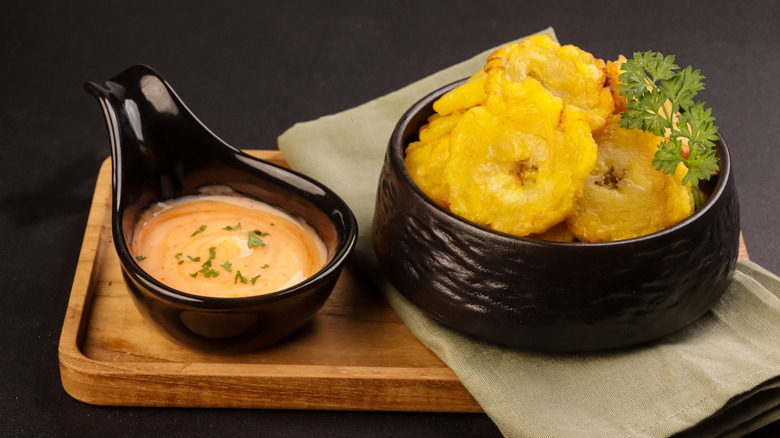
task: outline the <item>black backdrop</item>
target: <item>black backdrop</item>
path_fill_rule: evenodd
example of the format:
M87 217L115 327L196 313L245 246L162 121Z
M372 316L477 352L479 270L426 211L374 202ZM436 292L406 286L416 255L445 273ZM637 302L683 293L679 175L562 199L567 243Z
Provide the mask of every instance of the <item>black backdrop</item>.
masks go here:
M780 274L778 219L780 149L777 145L780 59L780 3L771 0L743 2L513 1L412 1L234 1L220 6L163 1L133 2L91 1L73 2L41 1L3 5L0 21L0 267L0 436L197 436L201 435L338 436L498 436L498 431L486 416L459 414L226 410L95 407L71 399L60 386L57 345L99 165L108 155L108 139L97 102L82 90L84 80L103 81L135 62L149 64L168 79L198 117L227 142L242 148L275 149L277 136L294 123L353 107L503 42L553 25L562 43L573 43L605 59L650 49L676 55L679 64L700 67L708 80L703 94L732 150L741 205L742 227L751 259ZM758 436L778 436L780 425L760 431Z

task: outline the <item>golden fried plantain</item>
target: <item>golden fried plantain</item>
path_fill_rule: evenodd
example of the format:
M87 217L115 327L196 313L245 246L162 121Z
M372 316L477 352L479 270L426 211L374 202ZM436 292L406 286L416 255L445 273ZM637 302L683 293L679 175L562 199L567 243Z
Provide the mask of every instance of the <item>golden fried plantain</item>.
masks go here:
M442 173L449 157L449 149L450 137L449 132L447 134L427 143L420 141L412 143L406 148L405 166L415 184L436 203L445 208L449 208L449 191L443 180Z
M484 70L481 70L471 77L463 84L450 91L434 102L433 108L436 113L442 115L446 115L461 110L466 110L475 106L483 104L486 98L485 85L487 74Z
M491 69L498 68L504 71L510 81L521 82L530 77L537 80L554 95L561 98L565 104L577 107L585 113L591 130L596 131L604 126L614 107L611 89L608 87L606 64L601 60L573 45L561 46L548 35L538 35L526 39L519 43L509 44L495 51L489 58L485 68L489 76Z
M501 75L491 78L490 71L488 81L505 82L500 96L488 92L488 98L484 106L474 107L465 113L451 133L449 157L443 171L443 180L449 191L450 211L478 224L508 233L523 236L533 233L543 233L552 226L564 220L574 207L574 203L581 193L584 181L595 161L597 151L585 115L577 108L566 105L534 79L528 78L521 82L508 81Z
M681 165L673 175L666 175L654 169L651 162L661 138L646 132L621 128L618 124L619 118L615 117L601 132L593 135L599 147L596 165L586 180L584 191L573 214L567 220L567 224L579 240L589 242L611 241L636 237L652 233L669 227L688 217L695 210L690 188L681 184L686 169Z
M539 234L532 234L527 237L538 240L569 243L577 241L576 237L568 227L565 221L553 226L543 233Z
M519 44L512 44L493 52L483 70L475 74L465 83L447 93L434 103L436 113L420 131L420 141L410 144L406 151L405 164L413 180L434 202L471 221L501 231L522 236L542 232L564 220L581 194L584 181L596 159L596 146L590 131L604 124L604 119L612 110L611 92L605 86L605 63L572 46L561 47L548 36L530 38Z
M673 225L692 214L694 206L689 188L681 185L686 169L682 165L674 175L666 175L653 169L652 160L661 139L648 133L620 128L618 122L625 103L619 94L618 85L624 56L608 64L573 46L560 46L548 36L542 35L502 47L491 54L484 68L434 103L435 113L420 131L420 141L410 144L406 151L405 164L415 183L439 205L472 222L510 234L557 241L604 241L630 238L651 233Z
M608 61L606 70L608 77L608 81L612 94L614 105L613 113L616 114L622 112L625 106L626 102L620 95L620 91L618 87L619 80L619 76L622 72L621 66L627 59L621 54L617 61Z

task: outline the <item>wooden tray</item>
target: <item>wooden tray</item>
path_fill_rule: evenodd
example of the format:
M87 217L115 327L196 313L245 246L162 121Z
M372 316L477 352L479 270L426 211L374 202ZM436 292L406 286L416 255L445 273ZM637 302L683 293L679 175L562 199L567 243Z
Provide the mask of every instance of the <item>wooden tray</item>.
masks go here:
M310 324L286 341L272 348L250 354L228 355L195 351L170 342L144 321L134 306L124 283L110 232L111 164L107 159L101 167L59 344L59 361L63 387L74 398L90 404L129 406L222 407L296 409L470 412L481 412L481 408L461 384L453 372L413 336L384 299L353 266L345 268L331 297ZM248 151L254 155L283 165L285 161L279 151Z
M372 410L395 411L481 412L481 408L448 367L414 337L382 297L354 267L346 266L331 297L313 321L291 338L272 348L250 354L228 355L195 351L170 342L145 322L134 306L125 287L110 232L111 180L111 160L106 160L101 167L59 344L60 371L64 388L74 398L90 404L128 406L224 407L283 409ZM283 157L279 151L248 151L254 155L284 165ZM741 241L740 257L748 258Z

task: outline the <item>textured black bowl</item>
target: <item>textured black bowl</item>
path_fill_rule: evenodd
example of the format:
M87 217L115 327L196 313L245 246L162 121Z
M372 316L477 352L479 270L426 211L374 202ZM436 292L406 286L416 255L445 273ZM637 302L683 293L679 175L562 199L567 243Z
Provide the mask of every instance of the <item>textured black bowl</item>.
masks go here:
M739 247L739 208L728 150L721 138L717 145L722 167L711 197L699 212L673 227L644 237L608 243L554 243L521 238L483 228L460 218L436 205L413 183L403 164L404 148L417 139L419 129L433 112L432 103L459 83L455 83L432 93L413 105L399 121L391 137L379 183L373 233L375 251L383 271L400 292L421 309L436 319L462 332L497 343L543 351L590 351L628 346L653 340L683 328L707 312L723 293L734 271Z
M113 185L112 234L124 276L136 306L147 320L172 339L186 345L206 349L245 351L269 345L287 336L310 320L326 301L356 240L358 224L348 206L328 188L298 173L252 157L228 145L214 135L190 112L163 78L147 66L133 66L103 84L87 83L85 88L99 99L106 117L112 146ZM216 298L194 295L170 288L150 276L137 265L128 248L137 216L153 202L198 193L200 188L217 184L228 186L235 191L278 207L308 222L325 242L329 259L322 270L302 283L270 294L241 298Z

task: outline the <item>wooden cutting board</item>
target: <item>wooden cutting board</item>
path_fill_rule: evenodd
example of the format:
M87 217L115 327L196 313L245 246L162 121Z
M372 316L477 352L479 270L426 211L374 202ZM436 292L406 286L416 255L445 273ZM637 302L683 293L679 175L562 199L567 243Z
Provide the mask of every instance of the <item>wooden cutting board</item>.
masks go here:
M413 336L393 310L360 272L350 265L345 268L330 298L311 323L279 345L250 354L232 355L196 351L170 342L143 320L133 303L123 281L110 230L111 184L111 162L107 159L101 167L59 344L59 362L63 386L70 395L83 402L100 405L350 410L482 412L480 407L451 370ZM252 155L284 165L284 159L279 151L249 151Z
M192 350L170 342L144 321L134 305L124 284L110 231L111 181L111 162L106 159L100 170L59 344L59 361L63 387L74 398L90 404L126 406L212 407L293 409L411 411L448 412L481 412L481 408L450 369L414 337L393 310L360 272L350 265L345 268L330 298L310 323L292 337L273 347L250 354L229 355ZM256 156L285 166L284 158L279 151L247 151ZM745 247L741 244L741 257L747 258Z

